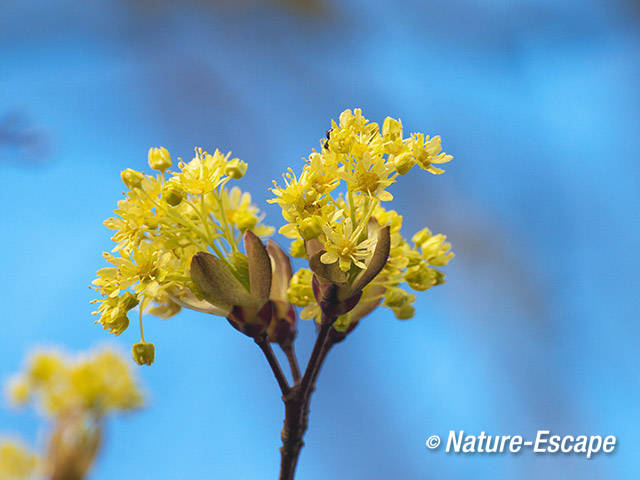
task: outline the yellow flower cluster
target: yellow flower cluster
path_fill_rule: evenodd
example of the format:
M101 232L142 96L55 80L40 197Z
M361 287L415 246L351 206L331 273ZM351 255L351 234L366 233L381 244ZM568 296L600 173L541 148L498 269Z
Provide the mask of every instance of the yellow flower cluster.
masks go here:
M404 137L401 121L387 117L381 127L363 117L361 109L343 111L337 124L333 120L319 151L312 151L299 174L288 168L282 187L274 181L272 202L280 205L286 224L278 231L292 240L291 256L308 258L310 270L301 270L292 276L289 259L274 243L266 248L259 238L272 234L273 229L262 224L262 216L248 194L227 186L229 180L243 178L248 165L216 150L212 155L197 148L193 160L178 163L179 171L171 172L171 156L164 147L149 149L148 165L159 173L151 176L128 168L120 176L129 190L105 225L114 232L115 249L103 255L111 266L99 270L93 284L102 296L97 312L101 325L117 336L129 326L128 312L137 307L140 314L141 342L134 345L131 353L138 364L152 364L156 348L144 339L142 316L145 311L167 319L183 307L226 317L238 330L257 339L267 332L271 341L277 338L286 343L295 336L295 314L289 303L303 307L302 318L339 319L335 327L345 330L382 303L401 319L413 317L415 296L400 287L406 284L411 290L422 291L444 282L444 274L435 268L446 264L453 255L445 237L423 229L408 243L399 232L403 217L381 205L393 199L389 187L416 166L433 174L444 173L438 166L453 159L442 151L440 137L414 133Z
M110 412L131 410L142 406L143 397L129 366L122 355L110 350L103 350L88 355L71 358L54 351L38 351L29 358L25 371L12 379L8 386L8 396L15 405L23 405L31 401L48 416L56 418L84 412L100 417Z
M33 478L39 463L38 456L27 449L21 442L11 439L0 439L0 480L20 480Z
M95 314L100 315L99 322L114 335L122 333L129 325L128 312L138 305L141 319L145 311L163 318L173 316L184 306L216 313L211 305L202 304L189 272L192 257L199 251L211 251L228 265L234 273L241 277L246 270L246 256L239 251L238 244L244 232L249 230L259 236L269 236L273 230L261 223L263 217L252 203L249 193L242 193L237 187L227 188L228 181L242 177L246 171L246 163L217 151L211 154L196 148L194 159L188 162L179 161L177 172L169 171L172 161L168 151L162 147L149 149L148 159L150 167L161 173L149 175L130 169L122 171L122 179L128 190L115 211L116 216L105 221L106 227L115 232L112 238L116 245L112 252L105 252L104 257L112 266L99 270L93 284L103 297Z
M380 132L378 124L370 122L363 117L360 109L347 110L340 115L339 125L333 122L320 153L315 151L309 156L299 178L291 169L284 175L284 187L275 183L272 191L276 197L269 202L280 204L284 218L288 223L280 229L280 233L294 240L292 247L292 256L303 256L302 241L317 239L323 244L325 251L321 261L326 264L338 263L341 270L352 276L365 267L366 260L375 248L375 239L369 236L370 220L382 201L390 201L393 197L386 189L396 181L396 176L407 174L415 164L434 175L444 172L433 165L451 161L451 156L441 152L440 136L431 137L415 133L404 139L401 122L387 117Z
M387 262L379 274L365 287L357 308L341 316L333 327L344 329L363 316L381 303L392 310L398 319L411 319L416 311L412 305L417 298L400 287L404 284L414 291L422 291L443 283L445 274L435 268L446 265L454 255L450 250L451 246L443 234L433 235L427 227L414 235L410 244L401 236L402 217L393 210L387 211L379 205L374 211L373 216L382 226L389 225L391 234L391 246ZM288 292L290 303L303 308L300 318L320 320L321 311L314 298L312 286L313 273L307 269L301 269L295 273L290 283Z
M279 203L286 223L279 232L292 239L291 254L295 257L306 257L305 241L319 241L324 252L319 260L326 265L337 264L348 280L352 280L367 267L377 245L377 233L381 227L389 226L391 242L388 260L376 277L364 287L358 306L352 311L341 316L334 327L344 329L382 303L393 310L397 318L403 319L413 317L415 296L399 287L405 282L412 290L421 291L444 282L444 274L432 267L444 266L453 256L444 235L434 235L426 228L416 234L410 244L401 236L402 217L392 210L385 210L380 204L393 198L387 189L399 175L406 175L415 164L434 175L444 172L433 165L449 162L453 158L441 151L441 138L415 134L403 138L401 121L386 117L381 132L378 125L365 119L360 109L343 111L338 125L334 121L320 152L314 151L308 158L299 177L290 169L284 176L284 186L274 185L272 203ZM292 279L289 290L290 302L304 307L301 318L320 318L320 308L314 300L311 271L304 269L297 272Z

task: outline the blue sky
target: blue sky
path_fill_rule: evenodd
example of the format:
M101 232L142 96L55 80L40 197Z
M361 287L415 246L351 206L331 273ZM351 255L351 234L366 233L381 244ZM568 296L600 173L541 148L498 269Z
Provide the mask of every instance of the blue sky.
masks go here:
M28 131L41 134L46 147L31 150L0 142L2 246L0 288L3 300L0 378L17 371L26 352L35 345L55 345L74 351L109 342L126 351L137 338L134 329L115 339L92 323L89 283L102 264L101 251L112 247L103 222L121 196L120 169L145 167L148 146L165 145L176 156L189 156L195 145L232 151L250 165L242 185L267 212L267 221L277 226L282 220L276 207L265 205L270 182L316 147L332 119L346 108L361 107L368 118L401 117L406 130L442 135L444 148L455 157L441 177L414 174L394 190L396 210L404 212L407 236L424 225L449 236L457 256L447 269L447 284L420 295L416 319L399 323L386 310L374 313L330 356L320 378L299 471L300 479L351 478L543 478L630 479L638 477L639 384L637 371L640 214L640 98L637 86L640 70L640 20L636 3L587 1L433 2L372 3L352 0L333 4L320 16L301 14L268 3L237 8L195 2L176 7L164 2L96 1L83 7L75 2L6 1L0 19L0 120L18 115ZM278 391L256 346L218 318L188 312L166 321L148 319L144 331L157 347L157 363L139 371L151 400L146 411L110 421L106 445L91 478L275 478L282 414ZM588 461L576 456L450 456L424 449L425 438L451 430L530 435L542 427L562 433L617 434L618 452ZM35 445L41 423L36 414L0 409L0 430L22 435ZM314 338L311 324L300 325L299 356L306 360Z

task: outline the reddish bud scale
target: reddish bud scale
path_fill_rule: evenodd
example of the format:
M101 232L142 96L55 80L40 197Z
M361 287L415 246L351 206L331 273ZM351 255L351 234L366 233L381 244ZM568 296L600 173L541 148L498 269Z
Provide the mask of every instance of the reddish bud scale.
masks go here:
M227 319L232 326L249 337L256 338L264 334L269 326L273 316L273 307L272 302L266 302L257 313L251 314L246 307L238 306L234 306L227 318Z
M334 319L338 316L346 313L353 309L358 303L363 291L359 291L354 295L343 301L338 300L338 287L332 283L322 283L315 274L312 281L312 288L317 302L323 313L324 317Z
M268 329L268 337L270 342L279 344L284 347L292 344L296 335L296 315L294 309L290 304L282 302L274 302L273 317Z

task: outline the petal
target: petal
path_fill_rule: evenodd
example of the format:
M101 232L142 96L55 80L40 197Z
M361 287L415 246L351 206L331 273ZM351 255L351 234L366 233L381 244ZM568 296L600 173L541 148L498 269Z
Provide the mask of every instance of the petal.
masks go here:
M350 259L339 258L339 267L343 272L347 272L350 270L351 266L352 263Z
M390 193L384 190L378 194L378 196L379 200L384 201L389 201L393 200L393 195Z
M338 259L337 253L333 252L326 252L321 255L320 260L323 264L327 265L335 263Z
M426 170L431 173L437 175L444 173L444 170L433 166L431 165L430 165L424 170Z

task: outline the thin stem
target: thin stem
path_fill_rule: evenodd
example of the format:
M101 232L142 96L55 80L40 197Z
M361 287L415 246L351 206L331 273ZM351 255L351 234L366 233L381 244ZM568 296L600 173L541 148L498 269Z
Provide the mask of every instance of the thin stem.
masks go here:
M293 344L292 344L285 347L281 347L287 358L291 371L294 383L297 383L301 379L301 375L299 367L298 362L294 349Z
M300 382L295 384L288 394L284 396L285 408L285 418L282 432L281 463L280 480L293 480L301 448L304 446L303 437L308 425L308 417L310 398L315 387L314 385L323 362L333 342L330 341L330 334L333 330L331 325L336 319L323 316L321 326L311 356L304 374Z
M314 389L317 378L327 356L332 347L341 339L342 339L344 334L339 333L335 329L331 328L329 332L326 340L321 351L313 373L312 372L311 384L311 388ZM307 400L310 400L311 395L309 395Z
M142 304L139 309L139 316L140 330L141 340L143 343L145 342L143 326L143 311Z
M232 226L228 223L224 202L224 184L220 186L218 196L216 197L218 201L221 213L223 229L226 229L227 241L231 246L234 251L238 251L237 243L235 240L235 236L232 230Z
M326 321L323 313L322 323L308 363L303 377L301 381L301 389L303 397L307 395L315 369L321 354L324 344L331 328L332 321L330 322Z
M256 344L261 348L272 370L281 390L283 395L287 395L290 390L287 380L266 336L254 338Z

